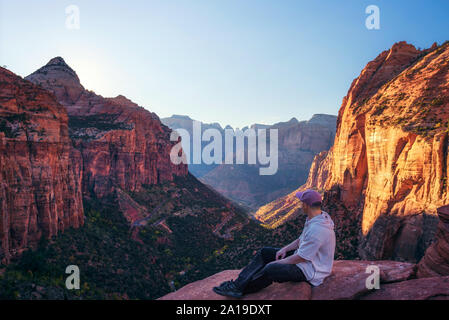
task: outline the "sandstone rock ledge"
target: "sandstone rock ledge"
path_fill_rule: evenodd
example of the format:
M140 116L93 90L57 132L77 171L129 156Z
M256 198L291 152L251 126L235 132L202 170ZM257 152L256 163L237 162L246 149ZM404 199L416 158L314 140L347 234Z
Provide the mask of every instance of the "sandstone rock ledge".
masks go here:
M410 263L391 261L356 261L341 260L335 261L332 274L326 279L322 285L312 288L308 283L275 283L259 292L246 295L241 299L248 300L331 300L354 299L394 300L445 299L449 299L449 277L437 277L421 279L415 279L416 265ZM240 270L226 270L204 279L189 284L176 291L159 298L159 300L232 300L232 298L223 297L214 293L211 289L223 281L236 278ZM370 290L366 288L366 281L370 274L365 271L369 265L377 265L380 270L380 289L374 289Z

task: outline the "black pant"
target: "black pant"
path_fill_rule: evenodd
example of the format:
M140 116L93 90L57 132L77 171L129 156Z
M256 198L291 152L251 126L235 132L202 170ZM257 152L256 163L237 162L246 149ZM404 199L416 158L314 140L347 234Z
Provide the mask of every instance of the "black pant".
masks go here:
M236 286L244 293L249 293L258 291L268 286L274 282L283 282L292 281L294 282L307 281L301 269L296 264L288 264L274 263L267 265L269 263L276 260L276 252L280 249L278 248L264 247L254 256L252 260L240 273L238 277L235 281ZM290 251L285 255L288 256L294 253L294 251Z

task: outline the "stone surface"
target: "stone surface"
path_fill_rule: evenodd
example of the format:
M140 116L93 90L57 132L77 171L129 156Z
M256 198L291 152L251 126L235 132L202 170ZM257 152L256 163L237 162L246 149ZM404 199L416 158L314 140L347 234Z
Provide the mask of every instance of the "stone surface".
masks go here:
M418 271L417 275L419 278L441 276L449 276L449 206L444 206L437 209L438 215L440 220L438 226L435 242L427 249L425 254L418 265Z
M213 292L212 288L221 284L222 282L237 278L240 270L226 270L204 279L189 284L176 291L162 297L158 300L235 300L234 298L224 297ZM295 283L289 282L287 283L275 283L264 289L258 292L245 295L241 300L309 300L311 293L311 286L306 283Z
M68 132L68 121L66 109L56 101L53 95L28 81L22 79L6 69L0 68L0 261L7 263L11 257L21 253L26 248L36 246L42 236L49 238L70 227L78 227L83 224L83 210L81 190L81 166L73 163L72 159L80 156L78 151L73 149Z
M173 180L174 176L185 176L187 172L187 164L174 165L170 160L170 151L175 142L170 141L171 130L161 123L157 115L137 105L125 97L120 95L114 98L105 98L85 89L80 83L78 76L65 62L62 58L56 57L43 67L25 78L54 93L58 101L68 109L70 136L74 142L75 148L81 152L84 167L83 176L83 192L85 196L94 196L101 198L113 195L115 187L128 191L140 191L142 186Z
M385 292L392 295L393 299L406 299L410 296L413 300L414 296L409 294L406 290L402 292L394 290L396 283L414 283L410 280L415 274L415 265L410 263L393 261L359 261L337 260L334 264L332 274L319 286L313 288L307 283L296 283L292 282L274 283L268 287L258 292L246 295L241 299L248 300L329 300L356 299L367 297L368 293L374 295L381 291L375 289L369 290L366 286L366 282L371 273L367 273L367 267L373 265L378 266L380 271L380 289L385 288ZM176 291L161 297L160 300L215 300L232 299L215 294L211 289L226 280L235 279L238 275L240 270L226 270L201 280L189 284ZM439 283L445 284L445 278L434 278L428 282L419 284L416 288L429 288L431 283L438 284L439 292L445 292Z
M369 290L366 285L367 278L372 274L367 272L367 267L371 265L379 267L380 273L380 283L400 281L408 279L414 276L415 269L415 265L410 263L390 261L352 261L340 260L334 262L332 274L323 281L322 285L312 288L312 300L340 300L355 299L367 293Z
M435 277L431 278L415 279L389 284L381 285L379 290L374 290L362 298L362 300L449 300L449 276L444 277Z
M324 158L322 153L316 158L307 183L299 189L314 187L324 192L324 201L327 209L334 209L330 213L343 218L335 224L337 228L343 228L346 220L360 220L359 253L362 259L396 259L417 262L423 255L426 247L431 243L436 227L436 208L448 202L447 165L449 102L449 43L421 51L403 41L383 52L366 66L352 84L339 111L334 145ZM271 220L285 220L299 210L293 193L260 208L256 215L262 220L269 216ZM328 197L332 197L332 203L326 203ZM334 191L332 196L327 194Z

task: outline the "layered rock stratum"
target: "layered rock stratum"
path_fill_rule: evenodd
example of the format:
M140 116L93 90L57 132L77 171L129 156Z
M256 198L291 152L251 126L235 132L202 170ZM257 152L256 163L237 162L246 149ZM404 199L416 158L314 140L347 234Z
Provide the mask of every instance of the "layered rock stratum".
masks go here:
M366 66L352 84L339 111L335 141L329 152L318 154L312 165L307 183L299 189L315 188L323 192L325 208L337 218L337 228L346 228L348 220L353 227L351 236L358 240L359 256L364 259L396 259L416 262L421 258L434 237L437 222L436 209L448 202L447 169L448 165L449 95L449 42L420 51L410 44L400 42L383 52ZM293 193L260 208L256 214L256 218L269 225L276 225L300 213L299 205Z
M447 205L437 209L439 217L439 222L435 240L426 251L424 256L418 264L418 277L422 278L440 276L449 276L449 206Z
M114 98L105 98L83 88L75 71L68 66L62 58L57 57L52 59L44 66L25 78L37 84L53 93L58 101L67 109L69 120L69 132L75 147L81 154L83 166L83 194L87 197L94 196L98 198L113 196L120 200L120 190L135 192L141 191L143 185L150 185L167 181L172 181L175 176L185 176L187 172L187 164L173 164L170 159L170 152L175 142L170 141L171 130L161 123L157 115L137 105L125 97L120 95ZM131 217L133 221L140 216Z
M49 238L71 227L80 227L83 223L83 209L81 187L82 166L71 161L79 156L79 151L73 148L69 137L67 112L65 108L57 102L52 94L38 86L17 76L4 68L0 68L0 262L7 263L10 259L29 247L36 246L41 237Z
M123 209L123 214L132 223L150 214L144 210L138 210L139 206L126 192L140 192L144 187L187 176L187 166L173 164L170 159L170 152L175 142L170 141L171 130L162 124L157 116L122 96L107 99L83 88L76 73L60 57L56 57L24 80L5 69L1 68L0 107L0 161L1 165L0 204L0 258L4 263L27 248L34 247L42 237L49 238L70 227L78 227L83 224L83 198L110 199Z

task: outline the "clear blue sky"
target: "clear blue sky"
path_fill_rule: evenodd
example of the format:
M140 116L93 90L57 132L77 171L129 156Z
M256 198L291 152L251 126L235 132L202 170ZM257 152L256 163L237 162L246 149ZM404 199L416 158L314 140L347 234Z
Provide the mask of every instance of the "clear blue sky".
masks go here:
M269 123L287 120L291 118L306 119L315 113L337 114L340 104L352 81L366 64L395 42L405 40L422 49L449 39L449 1L355 0L314 1L286 0L241 0L79 1L40 1L0 0L0 64L22 76L26 76L56 56L62 56L78 74L84 86L104 96L124 95L162 117L174 114L186 114L196 119L239 127L256 122ZM368 30L365 26L365 7L375 3L380 9L380 30ZM80 30L70 30L65 27L65 8L72 3L80 8Z

